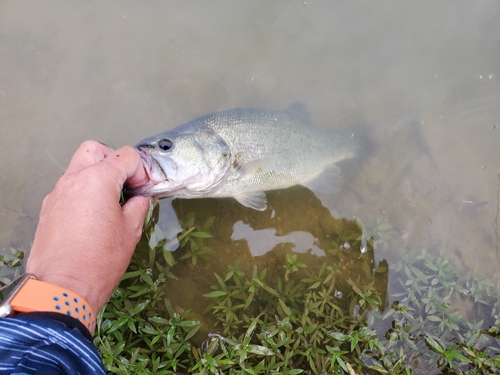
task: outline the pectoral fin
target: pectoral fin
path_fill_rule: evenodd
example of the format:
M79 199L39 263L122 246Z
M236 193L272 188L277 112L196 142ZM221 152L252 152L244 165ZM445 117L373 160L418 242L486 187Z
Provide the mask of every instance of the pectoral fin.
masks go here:
M267 208L267 201L265 193L261 191L251 192L241 193L234 196L235 199L241 204L246 207L248 207L256 210L263 211Z
M272 170L273 162L272 158L263 158L253 161L244 163L239 166L240 172L241 177L247 177L252 176L256 174Z
M338 191L342 182L342 178L340 169L336 164L331 164L323 169L321 172L306 181L301 183L315 193L333 193Z

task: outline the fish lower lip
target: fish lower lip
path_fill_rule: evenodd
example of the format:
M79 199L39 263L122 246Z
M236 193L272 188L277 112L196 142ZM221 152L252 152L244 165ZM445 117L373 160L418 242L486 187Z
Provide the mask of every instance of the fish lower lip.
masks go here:
M138 147L138 151L141 158L145 167L147 173L151 181L155 182L169 181L167 175L158 161L146 151ZM155 170L159 171L162 176L162 180L158 181L154 177L154 172Z
M156 165L156 166L161 172L164 178L163 177L163 181L167 181L168 182L169 180L166 173L165 172L162 167L155 158L151 157L151 158Z

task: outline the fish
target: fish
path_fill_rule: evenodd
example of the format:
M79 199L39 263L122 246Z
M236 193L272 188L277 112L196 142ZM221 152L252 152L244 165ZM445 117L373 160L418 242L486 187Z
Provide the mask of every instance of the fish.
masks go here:
M167 131L144 139L135 145L149 177L149 182L140 187L126 191L126 195L140 195L157 198L173 197L178 198L216 198L233 197L244 206L261 211L267 208L266 191L284 189L301 184L316 193L332 193L338 190L342 181L341 171L337 163L361 156L368 147L366 126L349 128L336 132L323 129L312 122L305 106L301 103L296 103L283 110L270 110L258 108L237 108L214 113L200 117Z

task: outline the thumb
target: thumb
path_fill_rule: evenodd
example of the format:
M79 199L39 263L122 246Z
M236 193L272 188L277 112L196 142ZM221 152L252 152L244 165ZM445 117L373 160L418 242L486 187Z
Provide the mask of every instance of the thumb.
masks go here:
M134 196L127 201L122 207L122 211L125 217L125 221L128 228L129 233L134 233L137 238L137 242L139 241L143 226L146 215L150 207L150 199L146 197L140 196Z

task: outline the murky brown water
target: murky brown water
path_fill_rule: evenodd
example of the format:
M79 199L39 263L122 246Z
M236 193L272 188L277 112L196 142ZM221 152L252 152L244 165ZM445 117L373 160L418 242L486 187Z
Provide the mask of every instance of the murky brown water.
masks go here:
M215 234L219 240L212 245L220 249L220 263L238 256L244 258L285 247L294 251L320 254L334 220L360 218L368 231L383 223L390 227L391 245L381 244L373 253L375 265L383 259L393 261L399 248L437 250L445 242L449 259L464 272L478 268L497 282L500 278L496 236L499 188L500 94L500 4L494 0L403 3L395 0L382 2L256 1L252 2L114 1L109 2L7 1L0 2L0 187L0 252L8 252L10 247L28 252L42 199L52 188L76 148L85 139L95 139L119 148L204 114L230 108L255 106L281 110L297 100L305 103L314 121L321 127L337 129L363 123L372 123L378 148L367 161L342 168L345 179L344 190L333 196L314 197L307 189L297 188L269 194L269 210L262 213L243 208L231 200L173 201L161 201L164 232L174 237L179 226L174 219L194 210L199 216L216 215ZM190 281L178 285L190 296L197 286Z

